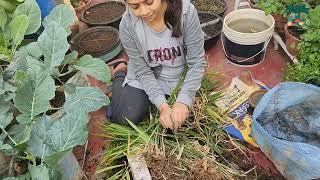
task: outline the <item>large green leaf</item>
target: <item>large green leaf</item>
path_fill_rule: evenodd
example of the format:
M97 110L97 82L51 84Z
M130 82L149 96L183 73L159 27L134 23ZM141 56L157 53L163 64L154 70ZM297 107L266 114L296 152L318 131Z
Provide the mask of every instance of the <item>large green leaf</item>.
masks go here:
M31 165L29 164L28 168L31 175L31 179L34 180L49 180L49 173L47 168L46 168L44 164L38 165L39 166Z
M30 139L31 130L31 127L26 125L16 125L12 126L8 132L9 134L15 142L17 146L18 145L22 144L26 142Z
M67 96L66 97L66 101L64 107L65 111L70 113L76 110L79 110L83 112L88 113L97 110L101 107L109 104L109 99L100 89L93 87L76 87L76 89L74 93Z
M27 73L25 72L18 71L16 75L17 86L16 95L14 98L14 102L16 107L21 113L26 115L29 117L29 121L32 121L35 117L41 113L48 111L50 105L49 102L55 95L55 85L54 81L44 67L34 64L36 65L32 65Z
M5 81L4 80L3 72L0 69L0 97L1 95L5 96L2 98L6 101L8 101L12 99L15 95L15 93L14 93L16 89L14 86Z
M3 95L1 95L0 98L0 129L2 133L2 134L0 133L2 137L0 140L0 150L2 150L10 148L9 145L3 144L2 140L6 137L6 135L4 131L6 127L10 124L13 119L13 114L10 110L10 106L8 102L5 101Z
M76 60L78 56L78 52L76 51L72 51L72 52L66 55L64 59L64 62L62 63L67 64L72 64L74 60L75 61Z
M2 140L1 142L0 140L0 151L2 151L11 150L12 148L12 146L8 144L3 144Z
M27 35L35 33L40 27L41 25L41 14L40 9L36 1L34 0L25 0L25 2L19 5L16 9L14 13L14 17L22 15L26 15L29 23L27 27L26 34Z
M25 15L21 15L14 17L14 19L10 22L9 27L10 25L11 34L11 38L13 42L14 45L17 46L21 43L24 38L24 36L26 32L28 25L28 17Z
M0 6L0 27L2 30L3 32L5 27L5 26L7 22L7 15L4 8Z
M33 124L30 140L28 143L27 151L33 155L41 158L46 157L52 154L53 152L52 148L45 143L48 138L48 130L52 127L53 123L53 122L49 116L44 115L42 116L41 116L39 120L38 119L34 125Z
M15 56L15 62L10 65L7 69L7 70L9 69L14 72L18 71L16 70L27 71L29 67L27 59L31 57L36 58L38 58L34 60L38 61L37 59L41 57L42 55L42 53L37 43L35 42L33 42L29 44L20 48L19 49L16 53Z
M93 58L93 57L89 55L84 55L86 56L81 57L77 63L74 67L84 73L96 78L97 79L107 83L111 80L109 69L105 62L97 58Z
M69 45L67 39L68 34L66 33L64 29L55 22L52 22L47 26L43 32L39 37L37 42L39 47L41 50L44 56L44 61L47 68L51 69L57 66L59 66L64 59L65 54L68 50L69 49Z
M29 173L25 173L27 174L17 176L15 177L7 177L2 180L31 180L31 178Z
M13 119L13 114L10 110L10 106L8 102L5 101L3 96L4 95L0 96L0 125L1 129L5 129L11 122Z
M42 53L37 43L38 42L32 42L27 45L19 49L26 49L24 50L28 53L27 54L35 58L38 58L42 56Z
M61 5L56 6L51 12L44 20L43 24L46 29L50 24L50 23L54 22L58 23L69 35L71 32L69 28L70 28L70 26L74 24L76 20L76 16L74 12L71 11L69 7L64 4L59 4Z
M76 111L72 112L74 113L68 113L61 119L55 122L48 132L47 136L49 137L48 142L56 151L57 152L61 152L72 148L77 145L82 145L86 142L88 134L87 128L88 118L88 114L80 110Z

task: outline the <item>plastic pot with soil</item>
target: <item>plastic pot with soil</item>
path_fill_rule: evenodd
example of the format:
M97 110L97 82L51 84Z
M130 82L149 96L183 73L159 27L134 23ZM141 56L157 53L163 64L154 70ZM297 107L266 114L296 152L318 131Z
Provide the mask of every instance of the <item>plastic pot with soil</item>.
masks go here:
M300 37L303 33L304 31L301 29L297 28L293 26L290 27L286 24L284 27L284 29L286 41L285 41L288 52L294 56L297 56L299 53L298 45L301 41Z
M101 26L97 27L94 27L87 29L82 32L77 34L74 38L72 38L70 42L71 46L71 49L74 50L78 51L79 55L81 56L85 54L89 54L93 56L94 57L98 57L104 61L106 62L110 60L120 53L122 48L121 45L118 30L114 28L107 26Z
M212 45L216 43L218 38L219 38L222 30L223 24L223 19L218 15L213 13L207 12L198 12L198 14L202 30L205 34L205 48L207 48Z
M91 6L85 9L82 13L81 17L82 21L91 26L105 26L109 25L118 28L119 26L120 21L124 12L125 12L126 8L125 4L120 1L106 1L108 2L99 3Z
M227 9L228 8L225 0L191 0L191 1L194 5L198 11L210 12L211 13L217 14L222 17Z

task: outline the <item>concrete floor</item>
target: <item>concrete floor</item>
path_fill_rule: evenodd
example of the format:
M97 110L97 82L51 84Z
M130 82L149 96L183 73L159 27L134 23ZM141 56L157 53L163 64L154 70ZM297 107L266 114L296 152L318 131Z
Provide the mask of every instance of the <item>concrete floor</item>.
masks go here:
M241 71L247 70L251 72L254 78L263 82L268 86L272 87L278 84L282 81L285 68L291 61L280 47L279 50L274 50L272 41L270 41L267 51L266 56L263 62L253 67L241 67L233 64L228 61L224 54L221 41L219 38L216 43L206 50L206 54L208 55L209 61L208 69L223 73L228 81L230 79L239 75ZM234 10L234 4L235 0L227 0L228 8L225 15Z

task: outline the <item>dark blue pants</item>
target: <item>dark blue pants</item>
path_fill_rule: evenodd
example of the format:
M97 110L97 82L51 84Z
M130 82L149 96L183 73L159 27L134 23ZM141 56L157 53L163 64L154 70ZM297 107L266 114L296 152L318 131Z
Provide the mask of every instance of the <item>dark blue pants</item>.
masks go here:
M111 122L123 125L128 125L126 118L127 119L136 124L142 121L145 117L149 109L151 103L147 95L144 90L138 89L131 86L127 84L123 87L122 87L126 74L123 70L115 73L115 77L112 84L112 90L111 109L112 113L111 118Z

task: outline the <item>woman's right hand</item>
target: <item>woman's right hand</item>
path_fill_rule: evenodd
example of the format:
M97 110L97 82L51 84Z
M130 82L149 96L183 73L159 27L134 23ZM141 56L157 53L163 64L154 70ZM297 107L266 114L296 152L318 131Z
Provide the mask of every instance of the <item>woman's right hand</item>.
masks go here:
M173 123L171 119L171 112L172 112L171 108L167 103L163 103L163 105L162 103L159 109L160 113L160 122L164 128L168 128L173 129L174 127Z

